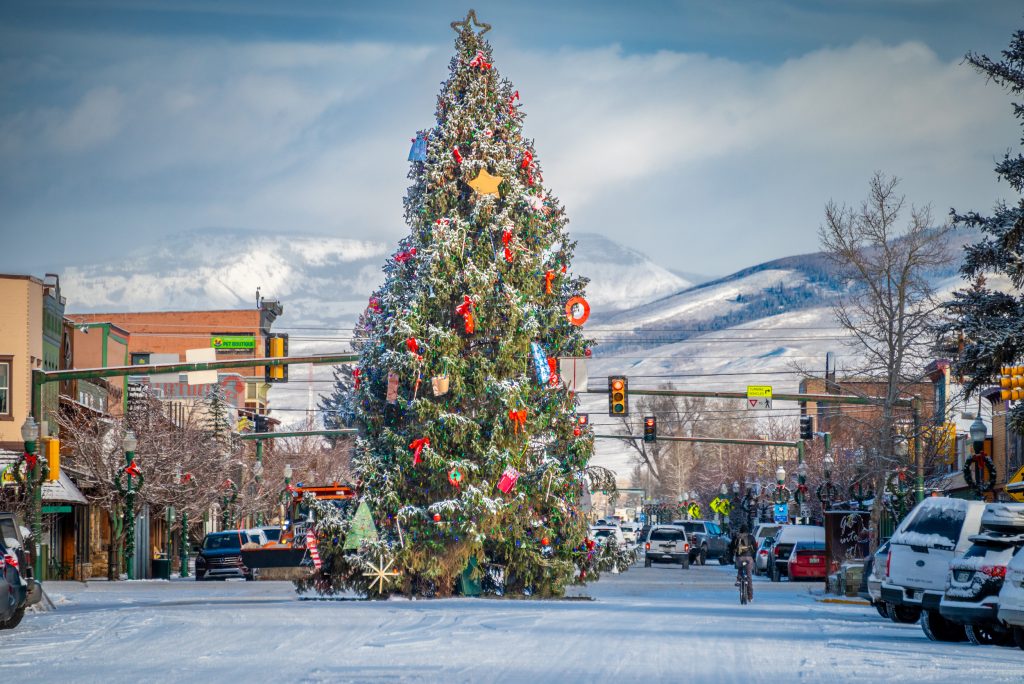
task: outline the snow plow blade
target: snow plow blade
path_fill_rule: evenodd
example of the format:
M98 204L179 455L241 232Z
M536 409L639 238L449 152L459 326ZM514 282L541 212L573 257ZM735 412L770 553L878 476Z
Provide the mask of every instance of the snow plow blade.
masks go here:
M267 548L247 550L243 549L241 553L243 564L248 568L277 568L300 567L307 554L305 548L280 547L282 548Z

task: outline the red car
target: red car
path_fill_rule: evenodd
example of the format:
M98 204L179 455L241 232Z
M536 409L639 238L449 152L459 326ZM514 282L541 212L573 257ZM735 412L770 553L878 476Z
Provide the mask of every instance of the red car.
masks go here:
M817 541L798 541L794 546L788 560L788 573L791 581L802 579L816 579L825 580L827 573L827 566L824 543Z

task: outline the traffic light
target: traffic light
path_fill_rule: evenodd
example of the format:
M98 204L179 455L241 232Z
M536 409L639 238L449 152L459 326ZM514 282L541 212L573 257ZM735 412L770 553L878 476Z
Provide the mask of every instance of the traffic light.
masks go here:
M813 417L809 416L800 416L800 440L812 440L814 436L813 423Z
M1000 398L1003 400L1012 400L1014 401L1024 399L1024 366L1003 366L1001 369L1001 376L999 380L1000 388Z
M268 358L279 358L288 356L288 334L278 333L268 335L265 341L265 356ZM285 364L275 366L266 366L265 371L265 383L284 383L288 381L288 368Z
M645 442L655 442L657 438L657 424L655 416L646 416L644 419L644 427L643 438Z
M49 471L47 481L58 481L60 477L60 440L55 437L50 437L46 442L45 450Z
M628 379L624 376L610 376L608 380L609 404L609 415L614 416L628 416Z

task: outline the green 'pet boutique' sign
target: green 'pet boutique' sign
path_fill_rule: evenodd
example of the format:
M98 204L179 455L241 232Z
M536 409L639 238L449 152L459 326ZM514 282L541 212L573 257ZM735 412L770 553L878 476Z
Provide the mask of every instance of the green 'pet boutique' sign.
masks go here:
M215 349L226 350L254 350L256 345L255 335L215 335L211 337L211 347Z

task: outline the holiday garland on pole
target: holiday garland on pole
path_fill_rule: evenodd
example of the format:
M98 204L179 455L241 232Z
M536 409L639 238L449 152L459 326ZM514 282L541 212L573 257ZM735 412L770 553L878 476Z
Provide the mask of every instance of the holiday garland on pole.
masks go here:
M384 268L385 279L356 326L354 347L359 353L358 382L346 386L355 426L359 429L355 461L362 499L373 513L382 539L361 544L358 552L342 552L345 523L319 524L324 570L310 583L322 592L354 587L371 594L395 591L444 596L457 590L460 577L474 568L499 567L505 592L557 596L568 583L594 575L595 551L586 544L587 524L578 506L594 470L587 467L593 448L593 433L576 425L576 398L558 378L558 358L586 356L589 349L581 327L585 280L568 271L575 244L567 236L565 210L544 186L538 155L524 134L519 92L498 74L490 46L481 36L491 27L478 23L472 10L464 22L452 23L457 35L449 76L438 98L435 127L416 133L410 153L412 183L404 203L409 233ZM391 562L397 581L368 587L367 574ZM600 472L602 488L614 487L614 478Z

